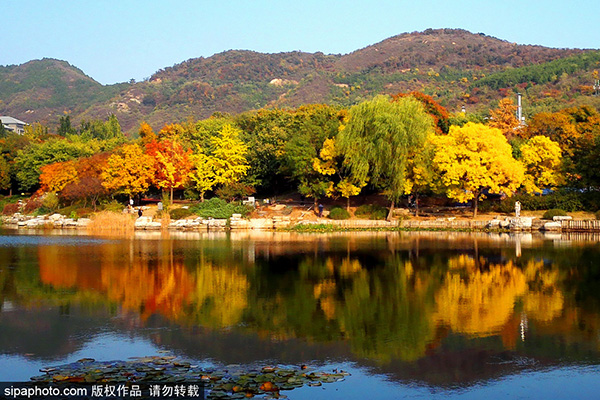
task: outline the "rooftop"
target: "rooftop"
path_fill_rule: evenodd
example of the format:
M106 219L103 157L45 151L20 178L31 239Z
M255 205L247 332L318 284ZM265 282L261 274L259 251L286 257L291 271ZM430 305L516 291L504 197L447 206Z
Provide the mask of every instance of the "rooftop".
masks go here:
M28 125L28 123L22 121L12 117L8 116L0 116L0 120L2 123L3 124L15 124Z

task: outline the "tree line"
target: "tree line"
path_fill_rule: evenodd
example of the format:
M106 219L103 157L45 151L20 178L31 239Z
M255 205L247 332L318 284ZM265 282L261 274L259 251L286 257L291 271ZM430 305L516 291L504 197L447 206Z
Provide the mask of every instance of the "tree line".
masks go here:
M172 202L175 191L184 191L186 198L199 199L215 195L230 200L258 193L268 196L294 191L316 202L325 197L343 198L349 208L350 198L366 191L383 193L390 202L389 218L404 195L416 197L426 194L442 194L457 202L472 202L475 216L480 200L491 194L511 196L516 192L536 193L563 186L590 190L599 186L600 115L596 109L586 106L568 108L558 112L537 114L523 127L515 117L515 107L509 99L502 100L484 123L463 112L452 116L430 97L418 92L394 96L379 96L346 109L322 104L305 105L294 109L262 109L233 116L216 112L208 119L169 124L156 132L146 123L142 123L136 138L125 137L114 114L106 120L82 121L79 127L72 127L69 115L61 116L58 131L51 133L39 123L28 126L24 136L0 131L0 190L17 190L42 195L53 192L63 204L96 205L100 200L118 196L134 198L151 190L164 192Z

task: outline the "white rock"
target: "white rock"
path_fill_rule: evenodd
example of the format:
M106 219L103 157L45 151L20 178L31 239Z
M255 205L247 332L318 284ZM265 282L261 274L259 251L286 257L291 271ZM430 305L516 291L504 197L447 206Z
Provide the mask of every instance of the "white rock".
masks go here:
M84 227L88 226L91 221L91 219L87 218L79 218L77 222L77 225L80 227Z
M553 221L557 221L572 220L572 217L570 216L554 216L553 219Z
M495 219L488 221L488 227L499 227L502 221L498 219Z
M562 228L562 224L559 222L553 221L555 222L548 222L544 224L543 229L547 231L560 231Z
M65 217L61 214L56 213L49 216L48 219L52 221L56 221L64 218Z

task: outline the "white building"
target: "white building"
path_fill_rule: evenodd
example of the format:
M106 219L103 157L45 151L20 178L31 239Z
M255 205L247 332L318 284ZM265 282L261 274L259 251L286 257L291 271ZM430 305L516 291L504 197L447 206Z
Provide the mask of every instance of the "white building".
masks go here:
M20 134L23 134L25 126L30 125L25 122L19 120L15 118L13 118L9 116L0 116L0 120L2 124L6 130Z

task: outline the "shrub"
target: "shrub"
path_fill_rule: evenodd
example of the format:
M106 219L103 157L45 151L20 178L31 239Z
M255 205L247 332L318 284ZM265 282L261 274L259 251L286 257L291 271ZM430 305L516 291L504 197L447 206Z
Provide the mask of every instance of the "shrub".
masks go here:
M20 205L17 203L7 203L3 208L2 214L7 215L11 215L16 213L20 211Z
M16 211L12 212L18 212L18 201L22 199L21 198L20 196L15 195L13 196L0 196L0 209L4 210L5 207L10 204L14 204L15 206L9 206L9 209L14 209L15 207L16 206Z
M536 195L521 194L505 199L498 203L492 205L493 211L505 213L514 213L514 205L516 201L520 201L523 210L533 211L538 210L561 209L570 212L582 210L586 209L585 203L589 205L593 200L592 196L574 191L561 191L542 196ZM590 208L594 209L595 207Z
M355 214L358 217L366 218L374 220L382 220L387 218L388 209L379 205L373 204L364 205L360 206L356 209Z
M595 216L596 220L600 220L600 210L598 211L596 211Z
M177 208L169 210L169 212L170 218L175 220L182 219L194 214L192 210L188 208Z
M346 209L338 206L331 208L329 215L330 220L331 219L338 220L344 220L350 218L350 215Z
M33 212L41 207L42 207L43 201L41 197L36 197L32 196L32 197L25 201L24 212L26 214L34 213Z
M44 197L42 201L42 207L51 212L53 212L57 210L59 206L59 200L58 196L54 193L49 193L44 196Z
M105 203L101 205L101 208L106 211L117 212L122 212L124 208L125 208L123 204L115 200L112 200L112 201Z
M542 218L551 220L556 216L567 216L567 214L564 210L560 209L550 209L543 214Z
M249 208L243 205L232 203L228 203L221 199L216 197L215 197L189 208L192 213L205 218L225 219L230 218L232 214L238 213L244 216L250 212Z

